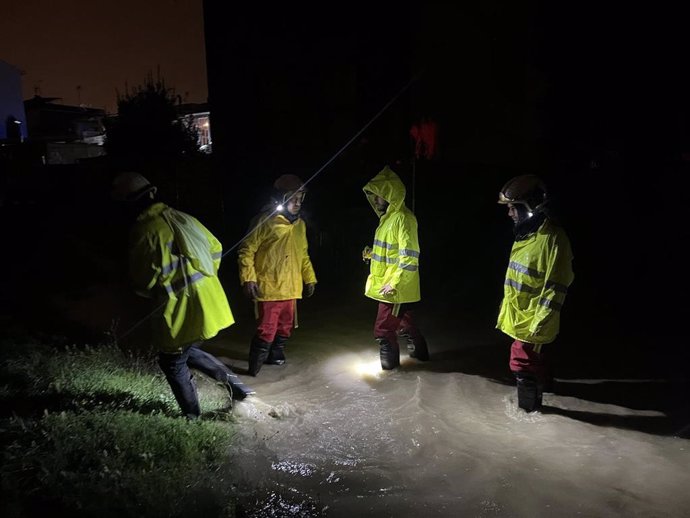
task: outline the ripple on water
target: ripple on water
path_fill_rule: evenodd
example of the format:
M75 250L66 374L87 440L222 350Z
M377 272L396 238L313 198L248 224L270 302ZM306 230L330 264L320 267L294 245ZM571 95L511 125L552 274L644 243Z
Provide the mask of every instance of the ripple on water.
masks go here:
M298 475L304 477L310 477L316 472L316 466L312 464L306 463L293 462L288 460L271 463L271 468L276 471L284 472L293 475Z

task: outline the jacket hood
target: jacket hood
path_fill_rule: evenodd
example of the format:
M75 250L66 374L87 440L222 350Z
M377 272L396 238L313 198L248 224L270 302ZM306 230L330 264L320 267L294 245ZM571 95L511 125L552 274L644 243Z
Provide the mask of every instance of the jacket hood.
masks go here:
M389 166L385 166L376 176L365 185L363 189L371 206L379 217L384 214L378 211L374 202L374 196L379 196L388 202L390 207L394 210L399 210L403 207L406 194L406 189L399 177Z

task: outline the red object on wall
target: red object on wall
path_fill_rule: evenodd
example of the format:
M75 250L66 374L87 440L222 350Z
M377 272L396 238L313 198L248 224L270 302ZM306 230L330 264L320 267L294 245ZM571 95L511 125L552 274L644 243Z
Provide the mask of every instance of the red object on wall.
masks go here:
M425 116L420 122L414 124L410 130L410 134L415 142L415 156L417 159L421 158L432 159L436 156L437 150L437 143L438 127L436 122Z

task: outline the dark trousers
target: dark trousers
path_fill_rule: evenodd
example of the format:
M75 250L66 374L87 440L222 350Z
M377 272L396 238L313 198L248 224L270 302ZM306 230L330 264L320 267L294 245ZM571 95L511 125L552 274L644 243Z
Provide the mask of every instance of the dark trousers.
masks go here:
M219 360L212 355L200 349L201 340L185 347L181 353L159 353L158 360L160 366L182 411L188 417L192 418L200 416L200 409L196 387L190 367L196 369L218 381L224 381L232 371Z

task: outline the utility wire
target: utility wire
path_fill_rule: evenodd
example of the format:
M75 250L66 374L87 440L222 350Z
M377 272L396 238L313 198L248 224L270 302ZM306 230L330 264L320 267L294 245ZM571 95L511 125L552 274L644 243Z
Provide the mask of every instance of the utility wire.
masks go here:
M386 111L412 84L418 80L418 75L412 78L365 124L334 154L302 184L306 186L316 178L320 174L340 155ZM265 218L255 225L231 247L222 253L221 259L236 248L254 232L262 224L274 216L279 210L276 208L266 215ZM164 302L149 313L137 322L119 337L124 338L130 334L165 306L168 302ZM295 192L282 204L284 205L298 192ZM174 293L177 295L183 288ZM179 267L184 267L181 261Z

